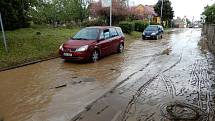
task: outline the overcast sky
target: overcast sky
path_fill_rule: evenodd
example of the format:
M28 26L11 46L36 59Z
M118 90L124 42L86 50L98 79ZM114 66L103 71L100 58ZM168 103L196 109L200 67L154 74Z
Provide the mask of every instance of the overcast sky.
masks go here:
M213 5L211 4L215 3L215 0L170 0L172 3L173 10L175 11L175 17L179 16L180 17L188 16L186 17L192 20L193 17L193 15L195 20L199 20L200 19L200 15L204 9L204 6L209 5ZM130 5L136 5L140 4L147 5L151 5L156 4L158 0L130 0Z

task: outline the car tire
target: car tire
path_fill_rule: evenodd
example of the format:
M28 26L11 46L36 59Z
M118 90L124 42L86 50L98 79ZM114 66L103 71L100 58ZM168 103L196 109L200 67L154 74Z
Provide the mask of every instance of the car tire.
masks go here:
M98 50L93 50L92 54L91 55L91 61L94 63L98 61L99 59L99 55L100 55Z
M120 43L117 49L118 49L118 53L122 53L124 49L124 44L122 43Z

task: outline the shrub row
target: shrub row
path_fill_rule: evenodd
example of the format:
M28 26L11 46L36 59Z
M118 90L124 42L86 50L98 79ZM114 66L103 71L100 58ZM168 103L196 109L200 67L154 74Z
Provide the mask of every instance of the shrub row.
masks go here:
M133 30L134 32L134 24L132 22L124 21L119 23L119 27L121 27L122 31L125 33L130 34Z
M82 24L81 25L86 27L93 26L104 26L105 24L105 22L101 19L96 19L94 20L89 20L82 22Z
M129 34L133 31L143 32L145 29L149 24L148 23L141 20L136 20L131 22L129 21L124 21L119 23L119 27L121 27L123 32ZM154 23L149 23L152 25L158 25L160 24Z

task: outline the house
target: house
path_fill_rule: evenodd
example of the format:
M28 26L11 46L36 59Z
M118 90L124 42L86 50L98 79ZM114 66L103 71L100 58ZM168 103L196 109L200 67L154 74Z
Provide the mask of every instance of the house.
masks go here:
M149 22L158 23L160 23L160 18L154 10L154 5L144 5L140 4L140 5L132 7L131 8L131 13L136 16L137 19L140 19L145 20Z
M187 26L187 21L185 16L182 20L180 17L177 17L177 18L173 20L174 26L174 27L179 28L186 28Z

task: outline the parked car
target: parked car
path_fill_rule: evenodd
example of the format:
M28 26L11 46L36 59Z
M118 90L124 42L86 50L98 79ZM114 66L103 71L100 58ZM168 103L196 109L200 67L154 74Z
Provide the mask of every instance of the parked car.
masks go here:
M155 39L158 40L160 37L162 40L164 30L162 26L160 25L151 25L147 26L142 35L142 39L144 40L145 39L149 39L147 38L151 39Z
M89 60L93 62L96 62L99 58L118 52L118 53L122 53L124 49L124 45L125 37L120 27L99 26L98 26L96 27L89 27L81 29L77 34L68 41L60 46L59 51L60 56L64 59L66 60L85 61Z

